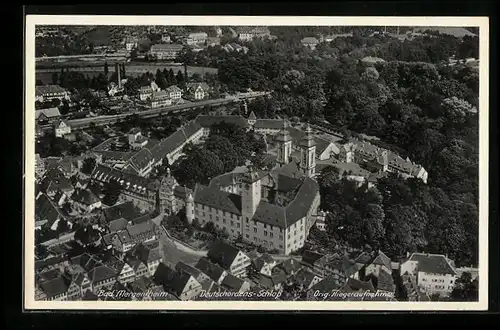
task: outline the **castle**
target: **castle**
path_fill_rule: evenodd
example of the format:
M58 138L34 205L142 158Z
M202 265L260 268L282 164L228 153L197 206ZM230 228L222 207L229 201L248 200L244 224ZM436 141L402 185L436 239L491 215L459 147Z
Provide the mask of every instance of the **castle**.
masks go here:
M238 237L281 253L288 254L303 246L310 229L313 225L320 200L318 183L314 180L316 164L316 144L309 124L301 140L295 141L290 134L288 122L284 120L270 120L271 125L261 125L260 129L274 132L278 153L275 167L270 171L263 171L250 166L237 168L233 171L213 178L208 186L197 184L194 190L180 186L168 169L167 175L160 180L152 180L128 170L126 166L118 169L106 164L98 164L91 175L92 180L103 184L112 180L118 181L123 189L119 198L123 201L131 201L138 207L146 211L156 210L170 214L185 208L187 220L192 223L196 219L202 226L212 221L215 227L225 231L232 237ZM138 133L136 129L129 134L131 146L137 142ZM194 131L194 134L206 135L207 125L200 126L203 131ZM294 149L300 149L300 160L291 156ZM251 126L255 126L258 122L250 117ZM204 119L212 121L219 118L202 118L202 124Z

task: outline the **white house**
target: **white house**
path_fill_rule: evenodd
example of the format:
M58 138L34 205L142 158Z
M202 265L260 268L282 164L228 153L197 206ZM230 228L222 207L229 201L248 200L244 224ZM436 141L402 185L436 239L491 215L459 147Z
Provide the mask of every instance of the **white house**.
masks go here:
M66 121L62 120L57 120L54 124L54 128L55 136L61 138L65 135L67 135L71 133L71 128L69 124Z
M165 89L165 91L169 96L172 100L177 100L181 98L182 96L182 89L181 89L175 85L172 85Z
M201 100L208 97L209 95L209 86L205 83L191 83L187 84L187 91L190 98L196 100Z
M400 273L403 275L409 275L415 278L418 286L429 295L438 294L443 297L449 296L453 288L458 275L452 261L444 255L420 253L413 253L406 261L401 263L400 268Z
M207 255L209 259L216 263L231 274L237 277L247 277L247 269L251 264L251 259L244 253L237 248L231 245L221 241L213 243L209 250Z

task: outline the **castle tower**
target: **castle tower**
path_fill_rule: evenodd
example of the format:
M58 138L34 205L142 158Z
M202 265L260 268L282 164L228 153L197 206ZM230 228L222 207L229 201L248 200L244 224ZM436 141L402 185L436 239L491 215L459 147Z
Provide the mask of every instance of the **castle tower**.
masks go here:
M306 129L306 135L302 139L299 144L301 151L300 170L307 176L311 177L315 175L316 159L316 143L314 139L310 125L308 122Z
M167 176L163 177L160 183L159 196L160 212L165 212L169 214L177 212L174 193L175 188L178 184L175 178L171 174L169 167L167 170Z
M281 166L288 164L291 156L292 148L292 138L289 133L288 128L288 121L284 120L282 128L275 138L278 143L278 152L277 163Z
M194 199L191 193L188 194L186 201L186 217L189 224L190 224L193 222L194 218Z
M261 181L258 174L255 170L253 166L249 166L248 171L243 175L241 179L242 183L242 211L243 221L252 219L260 202L261 198Z

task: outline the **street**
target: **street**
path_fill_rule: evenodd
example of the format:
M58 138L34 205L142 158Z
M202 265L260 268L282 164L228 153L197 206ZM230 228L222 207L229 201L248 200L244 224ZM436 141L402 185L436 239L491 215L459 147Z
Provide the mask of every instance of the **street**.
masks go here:
M159 239L160 245L160 249L164 264L174 267L180 260L187 264L194 266L203 254L191 252L186 248L178 247L172 239L168 237L164 230L161 226L161 222L164 216L163 213L158 216L152 220L156 225L160 227L160 235Z

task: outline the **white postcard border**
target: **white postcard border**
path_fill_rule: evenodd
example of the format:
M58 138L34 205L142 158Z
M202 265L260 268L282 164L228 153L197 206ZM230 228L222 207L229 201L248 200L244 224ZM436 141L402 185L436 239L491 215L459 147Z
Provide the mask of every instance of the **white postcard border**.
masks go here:
M487 17L408 17L352 16L333 17L321 16L140 16L122 16L46 15L27 15L25 28L25 126L24 199L24 291L24 308L28 310L105 310L109 309L124 310L274 310L307 311L311 310L332 311L352 310L359 311L469 311L487 310L488 306L488 197L489 181L488 177L489 157L489 21ZM35 301L34 296L34 234L35 130L34 107L35 85L35 25L230 25L264 25L319 26L323 25L336 26L462 26L480 27L480 67L479 118L480 140L479 185L480 189L479 216L479 302L326 302L308 301L294 302L217 301L195 302L191 301L131 302L67 301Z

